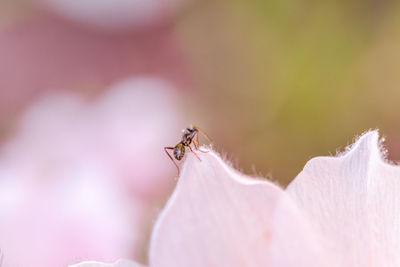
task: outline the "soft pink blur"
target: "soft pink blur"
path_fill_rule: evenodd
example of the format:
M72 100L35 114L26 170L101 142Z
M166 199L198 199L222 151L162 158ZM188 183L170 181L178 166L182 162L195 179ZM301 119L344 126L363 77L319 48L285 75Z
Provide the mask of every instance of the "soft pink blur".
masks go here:
M8 120L30 102L34 102L37 97L51 91L63 90L84 92L89 95L93 95L107 88L111 84L132 75L154 75L172 82L181 88L188 87L190 80L180 48L171 28L165 24L145 30L127 34L116 34L86 29L83 25L70 23L47 13L35 13L28 20L0 28L0 56L2 64L0 64L0 120Z
M181 50L170 23L185 1L70 1L44 0L0 3L0 8L11 6L13 11L6 22L0 21L0 131L1 139L0 158L0 250L4 255L4 267L22 266L55 267L92 259L112 261L122 257L138 259L145 248L151 218L160 200L169 188L177 171L161 148L176 143L182 124L176 91L185 88L190 81Z
M158 24L164 22L172 17L182 6L184 2L190 2L187 0L71 0L67 1L63 0L40 0L46 8L64 17L76 22L99 30L116 31L124 31L141 30Z
M180 125L180 114L175 101L175 90L164 81L151 77L138 77L123 81L110 88L105 95L93 100L84 100L77 95L61 94L45 97L25 113L16 132L3 147L0 154L0 247L4 254L5 266L62 266L83 260L98 259L106 261L113 261L122 257L135 258L141 250L147 222L146 218L152 206L174 180L170 179L177 171L163 152L162 147L174 141Z

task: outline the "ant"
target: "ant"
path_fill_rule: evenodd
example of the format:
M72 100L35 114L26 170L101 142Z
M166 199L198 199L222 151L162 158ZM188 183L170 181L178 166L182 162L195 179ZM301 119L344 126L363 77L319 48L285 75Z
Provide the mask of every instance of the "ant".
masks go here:
M201 160L198 155L194 152L191 146L192 142L194 143L195 149L199 151L204 153L208 153L208 151L203 151L199 149L199 133L203 134L207 139L211 142L211 141L208 135L202 131L197 127L192 125L191 125L185 129L182 130L182 137L180 142L173 147L164 147L164 150L175 165L178 170L178 174L179 172L179 168L177 164L173 159L173 158L167 150L173 150L173 155L176 160L180 161L183 157L185 153L185 147L188 147L193 154L201 161Z

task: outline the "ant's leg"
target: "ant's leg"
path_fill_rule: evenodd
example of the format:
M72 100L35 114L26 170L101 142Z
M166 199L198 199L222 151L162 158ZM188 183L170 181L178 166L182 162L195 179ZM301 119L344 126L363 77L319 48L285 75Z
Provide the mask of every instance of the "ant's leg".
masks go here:
M199 160L200 162L201 160L198 155L194 152L190 145L188 146L191 151Z
M197 132L196 136L196 140L193 140L194 145L196 149L197 150L203 153L207 153L210 151L204 151L199 149L199 135Z
M175 161L174 161L172 157L167 150L168 149L172 150L175 148L173 147L164 147L164 149L166 153L171 160L174 164L176 167L178 171L178 175L179 173L179 168Z
M193 140L193 144L194 144L196 150L200 149L199 148L199 136L197 132L196 134L196 138L197 139Z

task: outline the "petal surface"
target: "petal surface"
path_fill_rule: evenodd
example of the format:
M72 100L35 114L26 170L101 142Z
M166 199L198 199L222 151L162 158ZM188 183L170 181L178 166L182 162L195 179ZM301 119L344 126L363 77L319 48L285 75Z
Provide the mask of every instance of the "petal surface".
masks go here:
M309 160L304 169L288 187L287 191L297 202L300 208L306 212L312 222L314 229L318 231L321 237L321 244L334 254L341 267L354 266L400 266L400 168L389 164L384 161L379 143L379 134L374 131L365 134L359 138L347 153L337 157L320 157Z
M150 247L150 267L168 266L179 267L209 267L216 266L220 267L301 266L324 266L319 260L322 254L315 242L313 235L292 201L281 188L267 181L248 177L232 169L214 152L207 153L196 152L201 158L201 162L190 152L181 170L181 175L175 190L155 226Z
M143 267L143 266L135 262L134 262L127 260L121 260L123 259L119 260L114 263L106 264L108 263L103 263L95 261L88 261L82 262L78 264L72 265L69 267Z

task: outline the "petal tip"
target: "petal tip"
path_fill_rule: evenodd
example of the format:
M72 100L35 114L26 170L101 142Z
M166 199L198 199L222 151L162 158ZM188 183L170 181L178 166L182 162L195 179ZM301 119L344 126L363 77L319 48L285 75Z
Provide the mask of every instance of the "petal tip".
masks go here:
M352 144L346 147L345 151L337 153L337 156L321 156L315 157L309 160L305 165L302 172L312 172L316 168L320 169L321 166L325 166L328 164L334 164L334 162L340 162L346 159L353 158L351 157L363 158L367 161L372 160L377 160L380 162L385 162L386 152L382 144L384 140L383 138L379 139L379 132L376 128L375 130L369 130L358 136Z
M375 130L369 130L360 135L360 136L356 137L355 141L349 146L348 146L343 154L339 154L338 156L345 156L355 151L362 149L367 149L370 151L380 151L379 131L377 129Z
M385 151L382 145L383 140L377 130L364 132L343 154L336 157L314 158L288 187L287 191L294 199L301 209L305 211L312 224L323 240L328 240L328 251L337 251L337 257L342 266L364 266L368 265L385 266L397 266L400 260L396 255L396 245L400 243L397 235L392 233L399 229L392 221L398 213L399 201L398 194L400 186L400 167L389 164L385 159ZM373 256L364 262L363 256L373 251ZM371 251L370 243L374 244ZM353 237L363 237L358 239Z
M343 158L347 158L356 157L361 159L363 158L369 162L376 162L393 166L396 166L387 159L387 150L382 143L385 141L385 137L380 137L378 128L374 130L369 130L360 135L353 144L349 146L343 154L339 154L338 157L342 156Z

